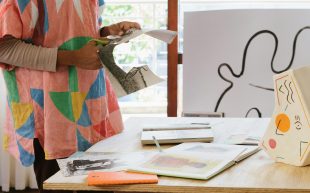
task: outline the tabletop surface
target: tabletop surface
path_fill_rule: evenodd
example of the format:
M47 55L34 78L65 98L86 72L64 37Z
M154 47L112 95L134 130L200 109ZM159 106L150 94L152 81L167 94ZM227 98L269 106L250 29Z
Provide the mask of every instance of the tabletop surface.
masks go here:
M63 177L60 172L49 178L44 184L44 189L59 190L89 190L98 191L109 190L121 192L176 192L180 193L184 192L310 192L310 167L297 167L280 163L276 163L268 157L269 156L262 150L257 153L233 166L209 180L195 180L169 177L159 176L159 184L140 184L97 187L93 186L87 186L86 181L86 176L81 176ZM125 123L125 129L122 133L102 141L91 147L88 151L99 152L127 152L151 149L155 149L155 146L143 146L140 141L140 137L143 125L170 123L209 122L213 128L214 136L214 143L221 143L230 135L244 133L256 136L261 136L264 132L270 120L266 118L167 118L162 117L150 118L134 117L136 118L129 118ZM162 146L165 148L170 146Z

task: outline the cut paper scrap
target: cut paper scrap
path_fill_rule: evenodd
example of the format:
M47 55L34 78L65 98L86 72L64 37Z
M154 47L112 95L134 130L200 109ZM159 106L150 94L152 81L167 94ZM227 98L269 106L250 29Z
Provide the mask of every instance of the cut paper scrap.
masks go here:
M162 82L163 80L152 72L150 68L146 65L136 67L132 68L129 72L126 72L117 65L114 59L113 52L115 47L120 44L127 42L130 40L143 34L145 34L170 44L176 36L178 32L167 30L144 30L130 29L122 36L108 36L107 39L93 39L90 41L95 41L98 46L100 51L99 54L101 60L104 68L106 71L111 81L112 86L116 93L117 97L125 96L142 89L155 84Z
M112 86L116 93L117 97L121 97L132 93L152 85L162 82L163 80L152 72L147 65L142 66L138 67L134 67L127 73L116 64L114 60L113 54L113 50L116 45L108 45L100 48L100 57L102 61L104 67L110 79Z
M310 165L309 144L310 146L310 126L309 122L310 98L310 91L309 87L310 77L310 66L307 67L302 67L294 70L290 70L274 76L274 81L275 109L265 135L260 142L260 146L276 161L298 166Z

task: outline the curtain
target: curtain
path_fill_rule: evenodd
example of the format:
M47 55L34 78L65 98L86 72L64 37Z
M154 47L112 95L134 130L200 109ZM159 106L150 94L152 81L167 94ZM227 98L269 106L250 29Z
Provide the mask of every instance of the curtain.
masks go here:
M9 155L3 148L3 141L4 119L5 111L6 95L6 91L4 83L3 76L0 69L0 141L1 145L0 154L0 185L3 191L9 191L10 187L14 188L17 190L22 190L28 187L33 188L33 189L37 188L34 172L32 167L27 168L22 166L19 162Z

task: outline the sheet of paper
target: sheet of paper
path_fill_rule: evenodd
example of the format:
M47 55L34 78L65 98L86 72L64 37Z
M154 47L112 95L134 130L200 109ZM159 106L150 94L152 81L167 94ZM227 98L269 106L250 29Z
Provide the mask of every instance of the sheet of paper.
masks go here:
M117 44L119 44L127 42L132 39L137 37L143 34L148 35L152 37L170 44L176 36L177 34L177 32L169 30L155 29L141 29L143 30L130 29L125 35L117 37L110 43Z
M127 169L131 164L135 164L144 159L148 156L152 154L152 152L139 152L121 153L105 152L107 153L101 152L77 152L66 159L58 159L57 161L60 168L61 173L65 176L83 175L87 174L91 171L119 171Z
M310 17L309 9L254 9L238 9L186 12L184 18L184 42L183 69L184 73L183 112L224 112L226 117L268 117L272 116L274 103L273 82L272 76L281 72L289 68L294 68L310 64L310 56L309 52L310 48L310 28L309 22L306 18Z
M128 72L126 72L117 65L114 59L113 52L115 47L120 44L127 42L132 39L143 34L145 34L168 43L172 42L177 33L169 30L131 30L122 36L114 38L106 45L98 45L100 51L99 54L103 66L110 79L112 85L118 97L125 96L142 89L155 84L159 83L163 81L163 79L159 77L151 71L151 69L146 65L134 67Z

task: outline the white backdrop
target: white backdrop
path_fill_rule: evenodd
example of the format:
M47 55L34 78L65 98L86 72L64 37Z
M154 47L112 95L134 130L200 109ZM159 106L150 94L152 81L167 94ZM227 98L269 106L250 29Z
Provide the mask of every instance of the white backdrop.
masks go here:
M9 191L10 187L12 187L16 189L17 190L22 190L26 188L27 187L33 188L37 188L34 172L32 167L27 168L23 167L20 163L10 156L7 152L3 150L2 145L3 130L4 124L5 104L6 100L5 98L6 96L4 83L2 75L2 73L0 70L0 141L1 145L0 154L0 185L2 189L2 191Z
M273 89L272 75L276 73L280 72L290 67L294 68L299 66L310 65L310 9L306 10L299 9L268 9L254 10L244 9L242 10L227 10L192 12L185 13L184 28L184 91L183 106L184 112L224 112L227 117L245 117L248 111L250 116L255 116L269 117L272 113L274 106L274 100L273 91L260 88L256 86ZM256 107L259 111L255 110L249 110ZM295 50L294 59L291 59ZM272 62L273 55L275 60ZM293 49L294 43L296 47Z

